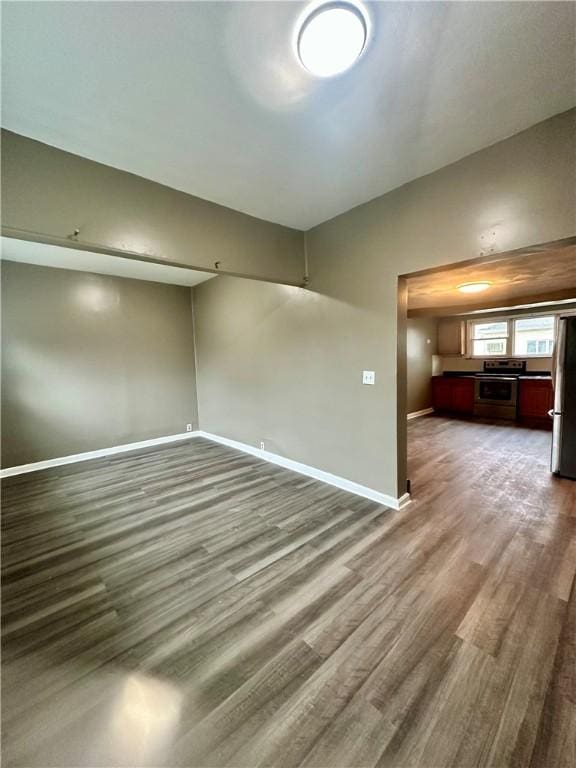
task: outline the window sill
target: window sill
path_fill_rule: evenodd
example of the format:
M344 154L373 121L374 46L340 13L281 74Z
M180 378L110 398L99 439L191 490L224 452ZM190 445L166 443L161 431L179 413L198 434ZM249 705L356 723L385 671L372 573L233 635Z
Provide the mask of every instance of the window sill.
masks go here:
M551 360L554 355L546 355L538 354L536 355L483 355L479 356L473 355L466 355L464 359L485 360L499 360L497 359L506 360L510 359L513 360Z

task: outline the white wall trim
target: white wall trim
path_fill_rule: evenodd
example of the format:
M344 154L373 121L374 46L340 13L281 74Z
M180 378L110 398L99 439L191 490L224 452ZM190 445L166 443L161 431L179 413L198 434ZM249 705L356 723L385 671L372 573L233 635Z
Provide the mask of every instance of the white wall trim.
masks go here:
M59 466L91 460L125 452L136 451L145 448L187 439L201 437L251 455L266 461L328 484L396 510L400 509L410 502L410 495L407 493L400 497L396 498L344 478L241 442L199 430L110 447L7 468L0 470L0 479Z
M0 478L8 477L32 472L53 467L91 460L98 458L125 452L134 451L144 448L153 446L196 437L200 433L193 431L125 444L81 453L22 465L7 468L0 470Z
M434 412L434 409L430 407L430 408L423 409L418 411L412 412L407 414L407 420L411 420L422 416L430 414Z
M410 502L410 495L407 493L400 497L396 498L357 483L277 454L272 453L241 442L200 430L196 435L235 449L269 462L336 487L362 497L381 504L396 510L400 509Z

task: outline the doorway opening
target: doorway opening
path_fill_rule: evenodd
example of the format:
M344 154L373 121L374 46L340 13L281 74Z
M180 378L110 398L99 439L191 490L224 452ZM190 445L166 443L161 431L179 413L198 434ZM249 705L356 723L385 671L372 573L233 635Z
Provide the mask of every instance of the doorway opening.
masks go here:
M406 445L407 484L414 500L426 489L448 487L453 491L472 487L477 495L520 504L572 496L575 484L569 481L564 494L564 478L576 478L576 413L572 424L572 408L576 412L576 373L565 387L567 344L573 345L570 317L576 318L576 245L573 240L525 249L520 253L488 255L476 260L403 276L400 306L404 305L405 345L399 344L399 371L405 365L404 395L405 407L399 415L399 432L406 429L406 439L399 438L399 446Z

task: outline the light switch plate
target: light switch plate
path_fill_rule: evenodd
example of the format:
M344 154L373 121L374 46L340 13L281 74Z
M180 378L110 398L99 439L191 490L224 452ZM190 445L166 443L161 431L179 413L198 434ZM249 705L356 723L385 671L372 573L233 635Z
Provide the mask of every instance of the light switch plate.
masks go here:
M375 372L373 371L364 370L362 376L362 383L366 385L374 385L375 383Z

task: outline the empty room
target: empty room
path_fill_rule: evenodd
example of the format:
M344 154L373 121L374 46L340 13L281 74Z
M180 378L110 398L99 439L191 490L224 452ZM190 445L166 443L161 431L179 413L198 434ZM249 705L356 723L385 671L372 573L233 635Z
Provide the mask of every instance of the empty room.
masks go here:
M11 768L574 768L576 761L576 2L162 1L2 1L1 258L2 761Z

